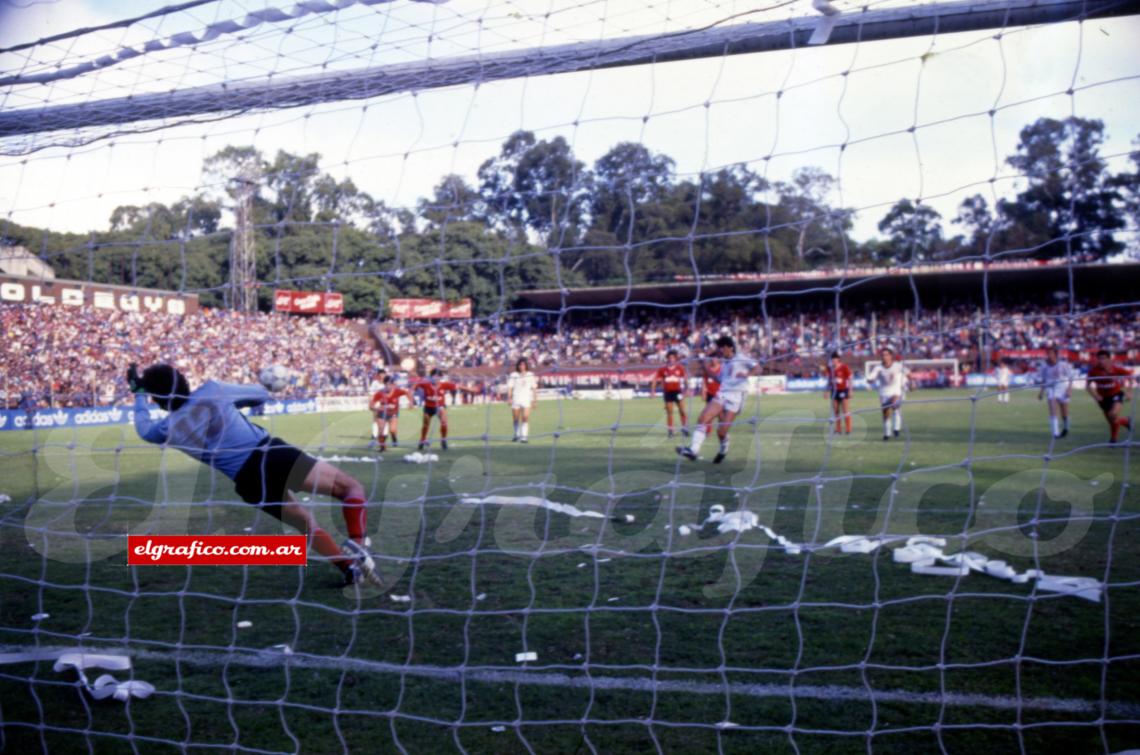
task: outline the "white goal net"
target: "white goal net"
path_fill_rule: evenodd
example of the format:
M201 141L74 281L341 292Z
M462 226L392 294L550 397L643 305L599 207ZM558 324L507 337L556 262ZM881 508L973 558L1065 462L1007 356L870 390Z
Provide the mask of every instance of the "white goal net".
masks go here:
M907 3L561 0L317 0L269 5L200 0L167 6L152 2L6 5L0 14L0 748L10 752L734 751L1123 752L1140 737L1140 559L1132 373L1140 363L1137 233L1140 214L1140 68L1135 0ZM236 538L240 542L305 531L308 565L132 565L128 537ZM898 353L915 388L899 407L867 389L883 345ZM155 364L179 370L194 402L160 389ZM270 505L249 505L250 468L257 488Z

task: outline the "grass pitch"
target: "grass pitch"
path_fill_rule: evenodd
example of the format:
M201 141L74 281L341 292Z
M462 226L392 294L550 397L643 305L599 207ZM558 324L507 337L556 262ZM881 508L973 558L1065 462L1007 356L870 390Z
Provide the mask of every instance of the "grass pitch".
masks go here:
M506 406L452 408L452 448L428 466L402 463L418 436L419 411L404 411L401 444L377 461L337 461L371 490L369 531L391 590L361 596L339 590L333 568L315 561L308 568L126 567L125 533L210 534L281 531L279 525L236 500L231 483L187 458L142 444L129 426L0 435L1 491L13 499L0 507L0 639L6 650L82 646L132 654L136 676L158 687L154 697L129 703L93 702L47 661L0 666L0 746L12 752L342 751L729 751L733 752L1118 751L1140 742L1140 524L1133 447L1104 445L1108 430L1092 401L1076 395L1072 435L1051 444L1044 406L1020 392L1008 406L962 392L926 391L911 396L903 438L883 443L873 395L855 396L855 434L829 437L822 396L767 396L745 408L727 462L714 466L715 441L706 442L703 462L678 460L658 400L542 402L532 422L530 445L512 444ZM1105 599L1097 604L975 574L961 578L914 575L885 548L871 555L787 554L759 530L719 535L712 527L681 538L677 528L702 522L713 504L753 510L763 524L796 543L820 544L839 534L924 534L948 537L947 551L975 550L1024 570L1107 579ZM274 433L325 457L367 459L368 417L354 414L264 419ZM457 505L458 496L492 494L538 496L635 521L616 523L519 506ZM340 514L325 501L311 501L325 526L341 530ZM538 654L532 663L514 661L523 650Z

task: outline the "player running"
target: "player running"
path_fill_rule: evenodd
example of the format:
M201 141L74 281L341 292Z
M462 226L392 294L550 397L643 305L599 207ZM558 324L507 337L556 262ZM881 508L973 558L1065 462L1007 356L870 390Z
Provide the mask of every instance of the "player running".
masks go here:
M423 451L429 447L428 439L432 417L439 416L440 446L442 450L448 450L447 436L448 432L448 423L445 402L446 394L460 392L472 393L473 391L446 379L441 368L433 368L428 378L417 381L411 387L412 394L421 393L423 400L423 419L418 450Z
M656 395L656 388L659 381L663 386L664 404L667 417L668 437L674 437L674 408L679 413L681 424L681 433L685 436L689 435L687 427L687 414L683 399L685 386L688 377L685 366L681 364L676 350L669 350L666 355L667 364L657 370L650 384L650 397Z
M1117 443L1120 427L1131 431L1131 420L1127 417L1121 417L1120 413L1125 400L1131 400L1131 390L1132 374L1130 370L1112 363L1111 354L1106 350L1099 350L1096 355L1096 363L1090 370L1087 377L1086 386L1087 391L1098 404L1110 428L1110 443Z
M193 392L186 378L174 367L164 364L152 365L140 374L133 363L127 370L127 385L136 396L134 422L137 433L144 441L178 449L232 479L239 497L308 536L311 545L343 573L346 585L366 581L376 585L383 584L365 547L366 513L364 488L359 481L325 461L318 460L250 422L238 409L260 406L271 398L263 386L227 384L209 380ZM319 526L310 511L297 501L291 490L301 490L338 499L349 537L341 547ZM150 419L148 397L170 413L157 422Z
M718 422L717 431L720 447L712 463L718 464L724 461L729 448L729 433L734 420L742 408L749 377L757 371L758 363L750 358L736 353L735 343L732 337L725 335L716 340L717 353L721 360L717 375L719 389L699 415L689 447L677 447L676 452L687 459L695 461L714 419ZM708 365L702 361L703 369L708 375Z
M888 346L880 350L881 364L872 365L866 376L869 389L878 389L883 421L883 441L889 441L892 434L892 420L894 438L900 435L902 424L901 405L908 383L908 373L902 362L897 360L894 350Z
M374 427L374 438L370 447L376 447L381 452L385 452L387 439L390 435L393 447L398 447L398 422L401 397L409 396L408 391L396 385L390 375L384 375L380 389L373 394L370 404L375 416Z
M529 371L529 362L524 358L519 358L516 363L516 369L508 379L508 391L511 404L514 427L514 435L512 442L528 443L529 437L529 418L537 397L538 381L536 376Z
M846 434L850 434L852 430L852 419L849 408L850 391L853 374L849 366L842 361L840 353L836 351L831 354L831 361L827 368L828 376L828 383L827 387L832 407L835 433L839 434L841 430L841 418L845 420Z
M1046 352L1046 361L1040 365L1038 372L1038 381L1040 385L1038 400L1047 399L1053 438L1063 438L1069 434L1069 404L1072 388L1073 372L1070 363L1059 358L1059 350L1055 347L1049 347Z

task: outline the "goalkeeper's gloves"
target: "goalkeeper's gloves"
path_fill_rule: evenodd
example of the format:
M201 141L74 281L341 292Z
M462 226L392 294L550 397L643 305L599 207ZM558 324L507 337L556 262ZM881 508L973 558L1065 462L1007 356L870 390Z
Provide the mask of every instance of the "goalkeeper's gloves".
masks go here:
M142 381L137 369L136 363L131 363L128 368L126 377L129 389L132 393L139 394L147 393L142 384Z

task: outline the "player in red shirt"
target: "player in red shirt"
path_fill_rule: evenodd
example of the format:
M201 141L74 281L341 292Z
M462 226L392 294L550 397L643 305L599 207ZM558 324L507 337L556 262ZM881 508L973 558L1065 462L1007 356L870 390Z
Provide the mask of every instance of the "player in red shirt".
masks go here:
M454 392L475 393L471 389L461 386L445 378L440 368L434 368L427 379L422 379L411 385L412 393L420 393L423 398L423 419L418 450L425 450L429 445L427 439L430 429L431 417L439 416L440 436L440 446L443 451L448 449L447 437L448 423L445 402L445 394Z
M1129 418L1119 416L1124 400L1131 400L1131 390L1132 374L1130 370L1112 363L1111 354L1105 350L1099 350L1096 356L1097 362L1089 371L1086 383L1086 389L1100 407L1110 427L1110 442L1115 443L1118 439L1119 428L1131 429L1131 422Z
M380 452L386 451L387 436L391 435L393 447L398 447L398 422L400 403L400 399L405 396L409 396L408 392L393 383L390 375L384 375L381 389L372 395L370 406L375 415L377 438L376 443Z
M679 362L678 353L674 350L669 350L666 355L667 364L658 369L653 378L650 385L650 397L655 396L658 382L663 384L664 403L667 417L668 437L674 437L674 407L679 412L681 423L681 433L688 437L687 420L687 413L684 405L685 385L687 381L687 372L684 366Z
M851 383L853 376L852 369L842 361L840 353L836 351L831 354L831 361L827 368L828 377L827 390L830 398L835 424L835 434L841 433L841 419L845 422L846 434L850 434L852 429L852 420L849 408L849 402Z

